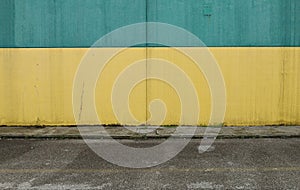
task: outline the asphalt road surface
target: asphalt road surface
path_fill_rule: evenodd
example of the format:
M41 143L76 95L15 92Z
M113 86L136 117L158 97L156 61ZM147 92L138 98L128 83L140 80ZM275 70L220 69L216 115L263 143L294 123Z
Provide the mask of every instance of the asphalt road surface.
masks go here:
M141 169L124 168L110 163L100 157L89 148L83 140L52 140L8 139L0 140L0 189L300 189L300 138L279 139L274 138L270 139L224 139L216 140L212 148L207 152L200 154L197 150L200 140L193 139L186 148L175 157L165 163L151 168ZM161 140L120 140L124 144L135 147L147 147L158 144Z

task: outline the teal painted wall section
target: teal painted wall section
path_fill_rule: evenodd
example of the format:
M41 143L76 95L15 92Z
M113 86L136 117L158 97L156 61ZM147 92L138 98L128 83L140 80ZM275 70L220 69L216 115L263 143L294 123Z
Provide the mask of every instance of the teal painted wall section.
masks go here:
M148 7L148 15L149 21L154 21L165 22L182 27L197 35L206 45L211 46L300 46L300 0L187 0L151 0Z
M15 46L14 39L14 1L10 0L1 0L0 3L0 46L3 47L13 47Z
M8 40L1 42L0 46L4 47L13 44L13 47L89 47L102 36L107 33L122 26L139 22L145 22L146 14L146 2L143 0L15 0L14 5L15 9L14 14L14 20L8 19L5 23L1 23L1 28L14 24L14 32L12 32L6 36L15 38L14 42ZM1 7L0 5L0 12L9 12L11 11Z
M195 34L208 46L300 46L300 0L2 0L0 3L0 47L89 47L98 39L105 34L119 27L135 23L147 21L152 21L168 23L182 27ZM182 46L190 46L190 43L183 43Z

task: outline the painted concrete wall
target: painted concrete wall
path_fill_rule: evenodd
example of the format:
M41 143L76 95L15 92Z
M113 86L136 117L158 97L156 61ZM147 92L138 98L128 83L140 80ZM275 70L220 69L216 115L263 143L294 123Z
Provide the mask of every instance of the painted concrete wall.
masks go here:
M225 119L225 125L300 124L300 86L299 82L300 70L300 48L209 48L217 60L223 73L227 92L227 109ZM33 49L23 48L6 48L0 50L0 87L1 91L0 98L0 125L7 125L70 125L75 124L72 108L72 84L78 66L87 49L81 48L37 48ZM132 60L142 58L145 54L146 48L129 48L125 55L120 55L112 65L107 67L97 85L96 92L96 100L99 117L106 124L114 124L118 123L112 111L110 96L112 85L120 71L130 64ZM176 63L192 78L199 93L199 101L201 105L200 124L204 125L208 122L211 104L207 83L199 71L195 70L193 64L185 62L169 48L148 48L149 56L161 57ZM178 98L174 92L163 84L155 81L148 81L148 100L159 97L163 99L168 107L168 113L164 124L178 124L180 109ZM131 109L136 118L142 121L146 119L145 109L146 105L146 97L145 84L141 83L134 89L130 99ZM101 48L102 53L109 53L114 48ZM194 124L187 121L186 124ZM133 123L129 120L127 124Z
M199 37L209 48L219 64L224 77L227 93L227 106L224 125L300 125L300 50L299 46L300 42L300 0L226 0L222 1L214 0L155 0L151 1L131 0L57 0L53 1L25 0L2 0L0 4L0 81L0 125L75 125L72 109L72 87L77 68L88 47L105 34L119 27L139 22L154 21L169 23L185 28ZM97 110L103 124L119 124L111 108L110 95L112 86L119 72L135 60L154 57L158 57L171 61L187 73L193 82L197 90L201 107L199 122L193 124L187 119L184 124L190 124L207 125L210 116L211 100L208 85L203 74L195 69L192 63L183 58L171 49L159 47L130 48L112 60L112 65L107 67L97 84L96 95ZM145 109L150 101L156 98L160 98L165 101L169 111L163 124L170 125L175 125L179 123L180 107L178 97L174 90L164 84L154 80L138 84L130 96L130 104L132 112L138 120L144 121L151 116ZM107 43L107 46L98 50L105 54L114 50L115 43ZM133 124L131 120L125 117L122 124ZM187 47L192 45L183 40L180 46ZM93 120L86 124L97 124ZM144 73L151 72L151 65L148 70Z
M198 36L207 46L214 46L219 47L227 46L231 47L250 46L300 46L300 19L299 15L300 9L300 1L296 0L191 0L90 0L83 1L79 0L1 0L0 12L1 16L0 21L0 47L89 47L102 36L109 32L122 26L139 22L151 21L169 23L184 28ZM181 46L189 46L189 44L184 44Z

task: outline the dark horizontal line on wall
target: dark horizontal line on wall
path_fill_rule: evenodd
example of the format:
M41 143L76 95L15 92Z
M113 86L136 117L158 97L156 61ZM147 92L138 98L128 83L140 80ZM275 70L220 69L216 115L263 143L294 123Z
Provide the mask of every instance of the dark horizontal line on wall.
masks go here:
M125 46L53 46L49 47L45 46L24 46L16 47L10 46L12 47L4 46L0 46L0 48L8 48L6 49L13 48L20 48L18 49L25 48L30 48L34 49L41 48L54 48L52 49L59 48L127 48L146 48L144 47L153 48L160 48L171 47L169 46L133 46L129 47ZM231 45L233 46L228 45L230 46L170 46L173 47L180 47L184 48L195 47L199 47L218 48L236 48L240 47L243 48L260 47L264 48L264 47L268 48L272 48L272 47L276 48L281 47L300 47L300 45L293 46L279 45L272 45L268 46L268 45L246 46L248 45L241 46L237 46Z

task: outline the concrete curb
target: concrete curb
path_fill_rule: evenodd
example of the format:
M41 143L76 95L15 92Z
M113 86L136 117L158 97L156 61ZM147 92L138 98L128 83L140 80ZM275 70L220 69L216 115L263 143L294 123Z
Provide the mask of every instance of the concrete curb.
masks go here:
M217 137L218 138L279 138L300 137L300 126L256 126L254 127L222 127ZM142 127L138 128L139 132L143 132L144 134L134 132L123 127L115 126L105 127L105 130L96 128L94 125L89 127L81 127L81 130L85 130L85 138L106 138L110 137L122 139L133 138L166 138L173 134L176 129L175 127L157 127L159 128L151 127L146 128ZM72 127L0 127L0 138L82 138L78 129L75 125ZM202 138L207 127L198 127L195 134L180 134L174 137L180 137L193 136L193 138ZM138 127L130 127L129 128L135 129Z

